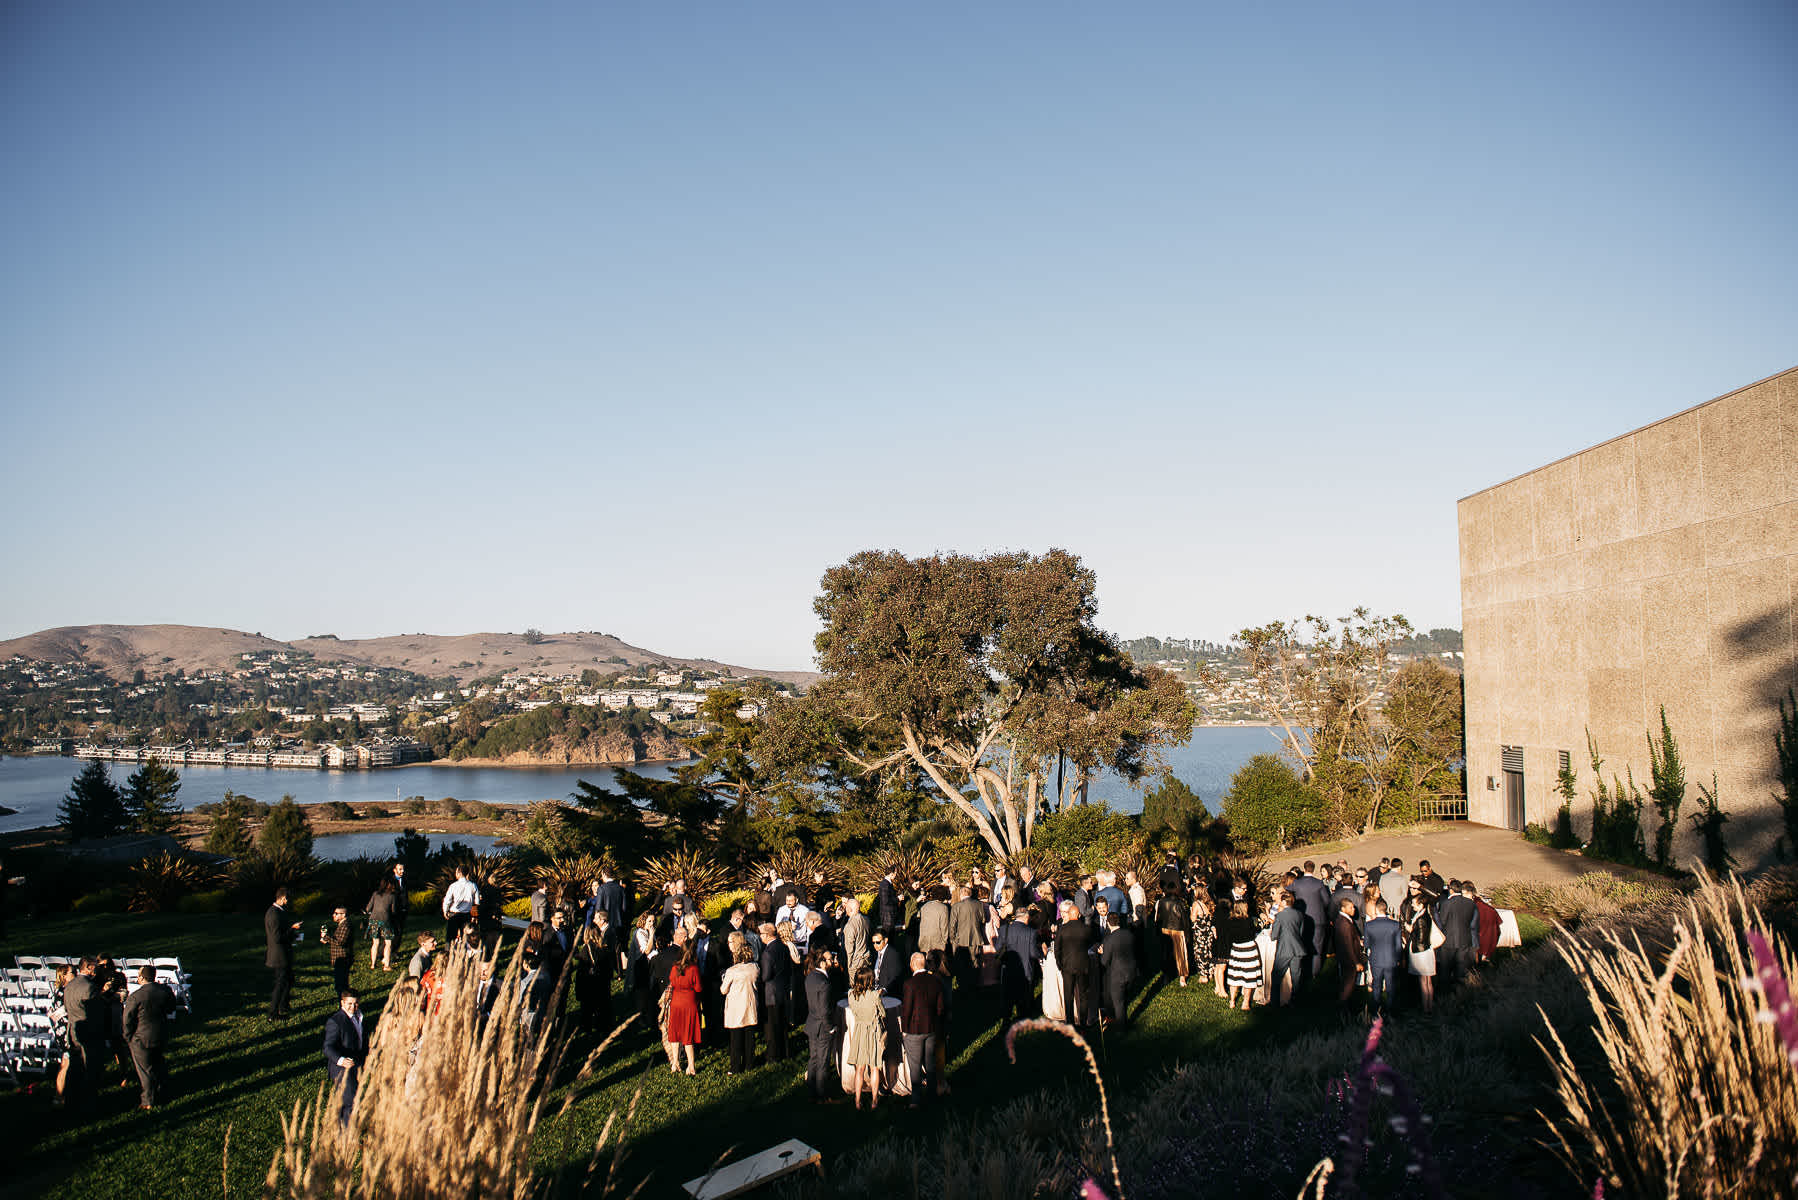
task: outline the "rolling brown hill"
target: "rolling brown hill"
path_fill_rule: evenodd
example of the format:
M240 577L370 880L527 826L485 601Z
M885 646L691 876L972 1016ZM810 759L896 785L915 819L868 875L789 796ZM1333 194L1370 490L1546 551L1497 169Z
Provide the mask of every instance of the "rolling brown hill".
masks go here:
M140 667L152 678L182 670L224 669L240 661L242 653L295 650L311 653L319 663L344 662L406 670L429 676L452 676L459 681L520 669L559 674L593 668L604 673L660 663L673 668L724 671L743 677L758 675L804 686L818 678L814 672L761 670L708 660L674 657L634 646L610 635L594 632L546 634L535 646L516 633L478 633L459 635L412 634L366 639L314 637L285 642L236 630L176 625L93 625L51 629L0 642L0 660L19 654L29 659L59 663L85 661L116 679L126 680Z

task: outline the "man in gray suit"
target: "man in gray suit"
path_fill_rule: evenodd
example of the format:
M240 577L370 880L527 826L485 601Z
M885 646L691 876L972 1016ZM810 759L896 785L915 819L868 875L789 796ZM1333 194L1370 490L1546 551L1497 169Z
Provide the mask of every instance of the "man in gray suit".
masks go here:
M868 919L861 911L860 906L853 894L842 896L839 901L840 921L840 939L848 977L852 980L861 967L873 965L869 943L870 931Z
M947 950L949 945L949 926L950 910L947 901L947 891L940 884L928 889L927 898L919 911L918 951L927 954L935 950Z
M157 981L155 967L142 966L138 975L139 986L130 994L123 1007L122 1018L123 1030L140 1083L140 1109L147 1111L162 1100L166 1091L167 1076L165 1054L169 1021L176 1015L177 1005L173 990Z
M971 989L978 983L981 951L985 945L986 905L974 897L971 888L963 886L959 891L959 898L950 910L948 936L957 988L965 990Z
M63 1000L68 1021L70 1066L68 1077L68 1090L77 1107L87 1108L93 1101L97 1076L105 1057L105 1042L107 1034L107 1003L93 977L99 961L93 956L85 956L79 962L76 973L64 987Z

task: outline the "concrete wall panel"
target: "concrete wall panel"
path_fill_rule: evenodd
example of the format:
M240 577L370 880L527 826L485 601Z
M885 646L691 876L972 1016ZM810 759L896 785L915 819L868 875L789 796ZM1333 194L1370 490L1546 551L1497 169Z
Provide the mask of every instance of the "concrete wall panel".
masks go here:
M1786 498L1788 468L1782 448L1780 400L1776 388L1763 385L1719 400L1698 410L1701 421L1706 517L1711 519L1745 512Z
M1690 526L1706 516L1698 414L1687 413L1638 432L1635 436L1638 518L1640 531L1650 533Z
M1577 457L1578 481L1577 509L1579 534L1583 546L1608 545L1635 536L1638 505L1636 490L1634 441L1630 438L1624 438L1593 449Z

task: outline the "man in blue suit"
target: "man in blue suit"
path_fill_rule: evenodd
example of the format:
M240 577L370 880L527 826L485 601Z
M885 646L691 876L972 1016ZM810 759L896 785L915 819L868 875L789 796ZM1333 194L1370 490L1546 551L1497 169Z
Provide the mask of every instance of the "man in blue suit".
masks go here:
M1279 909L1274 918L1269 933L1274 946L1273 975L1270 986L1273 990L1276 1005L1291 1004L1296 974L1301 969L1309 948L1305 927L1306 918L1291 890L1282 890L1279 899Z
M324 1032L323 1053L329 1078L333 1086L344 1085L340 1122L347 1125L355 1101L361 1070L365 1063L374 1022L366 1022L360 1012L359 994L354 989L347 989L340 994L340 1008L327 1019Z
M1373 903L1364 930L1364 946L1370 975L1372 1004L1383 1011L1390 1010L1395 1001L1399 974L1405 959L1404 935L1402 925L1388 916L1389 906L1382 897Z
M610 867L601 865L601 880L595 889L593 898L584 917L584 923L592 923L592 909L604 909L608 914L610 927L622 936L630 930L626 908L626 898L623 886L616 880Z

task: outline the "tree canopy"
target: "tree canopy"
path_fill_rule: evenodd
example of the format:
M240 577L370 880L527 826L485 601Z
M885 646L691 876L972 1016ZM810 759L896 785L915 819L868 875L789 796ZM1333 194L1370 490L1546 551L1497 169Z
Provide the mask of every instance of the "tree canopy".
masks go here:
M1132 781L1161 766L1160 750L1189 738L1195 712L1177 679L1153 667L1138 667L1112 636L1096 628L1095 576L1073 554L1052 549L1045 554L939 555L913 559L896 552L865 551L826 572L814 607L825 626L815 642L824 679L807 695L808 704L828 710L837 726L853 731L858 745L838 744L845 757L864 773L907 761L973 823L992 853L1006 858L1029 845L1039 813L1060 810L1084 794L1086 782L1107 768Z
M113 781L106 765L98 761L89 761L74 777L70 790L59 804L59 821L72 841L114 836L127 830L129 822L121 791Z
M137 833L158 834L169 832L175 827L179 806L177 797L181 784L179 773L152 757L128 778L124 795L125 803Z

